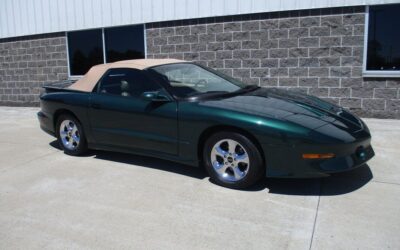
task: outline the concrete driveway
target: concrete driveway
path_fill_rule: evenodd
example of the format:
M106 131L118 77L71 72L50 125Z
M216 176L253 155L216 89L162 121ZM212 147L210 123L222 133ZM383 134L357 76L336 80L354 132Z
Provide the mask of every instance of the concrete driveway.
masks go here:
M160 160L117 153L94 152L84 157L73 157L63 154L57 147L54 139L40 130L36 118L37 108L14 108L0 107L0 249L86 249L91 248L114 249L316 249L400 249L400 121L390 120L365 119L372 132L376 157L366 166L351 172L323 179L297 180L270 179L247 191L236 191L213 185L202 170Z

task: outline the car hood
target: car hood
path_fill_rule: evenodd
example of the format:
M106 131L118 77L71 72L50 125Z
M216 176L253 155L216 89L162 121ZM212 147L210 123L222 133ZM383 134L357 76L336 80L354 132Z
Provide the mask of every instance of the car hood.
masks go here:
M277 119L294 123L312 130L318 130L328 124L344 129L349 132L356 132L363 129L363 125L362 121L347 111L335 105L329 103L316 97L297 92L278 89L257 88L259 89L231 97L212 100L203 101L201 105L217 107L234 111L273 119Z

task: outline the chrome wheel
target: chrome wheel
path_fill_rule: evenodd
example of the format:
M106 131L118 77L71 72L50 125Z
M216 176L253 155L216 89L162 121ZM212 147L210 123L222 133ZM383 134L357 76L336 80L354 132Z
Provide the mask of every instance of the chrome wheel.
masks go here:
M80 134L77 125L71 120L65 120L61 123L59 131L61 140L64 147L70 150L74 150L75 149L79 146L80 138Z
M211 161L213 168L218 175L223 179L227 181L234 182L238 181L242 179L247 175L250 165L249 156L244 147L236 141L231 139L224 139L217 142L213 147L211 151Z

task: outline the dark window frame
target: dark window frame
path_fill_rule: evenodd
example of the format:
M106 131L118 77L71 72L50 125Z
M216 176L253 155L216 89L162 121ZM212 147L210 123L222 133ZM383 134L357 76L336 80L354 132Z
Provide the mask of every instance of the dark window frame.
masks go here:
M370 6L366 6L365 17L364 38L364 51L363 55L362 76L365 77L374 77L395 78L400 78L400 69L398 70L371 70L367 68L368 64L368 54L369 38L370 10ZM389 6L394 4L387 4L386 6ZM384 6L386 5L377 5L380 6Z
M146 33L146 24L131 24L133 25L115 26L111 27L95 28L91 29L79 30L69 31L65 32L65 38L67 54L67 62L68 74L68 78L73 79L78 79L85 75L81 75L71 74L70 52L69 46L68 35L70 33L82 31L99 30L101 30L102 34L102 42L103 64L108 63L107 60L106 55L107 49L105 38L105 29L114 28L118 28L128 26L142 26L143 30L143 35L144 55L144 59L147 58L147 54Z

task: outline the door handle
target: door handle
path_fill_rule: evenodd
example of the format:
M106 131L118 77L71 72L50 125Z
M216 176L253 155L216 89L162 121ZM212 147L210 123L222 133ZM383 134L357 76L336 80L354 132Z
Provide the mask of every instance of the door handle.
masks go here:
M91 103L91 107L95 109L100 109L101 107L101 105L97 103Z

